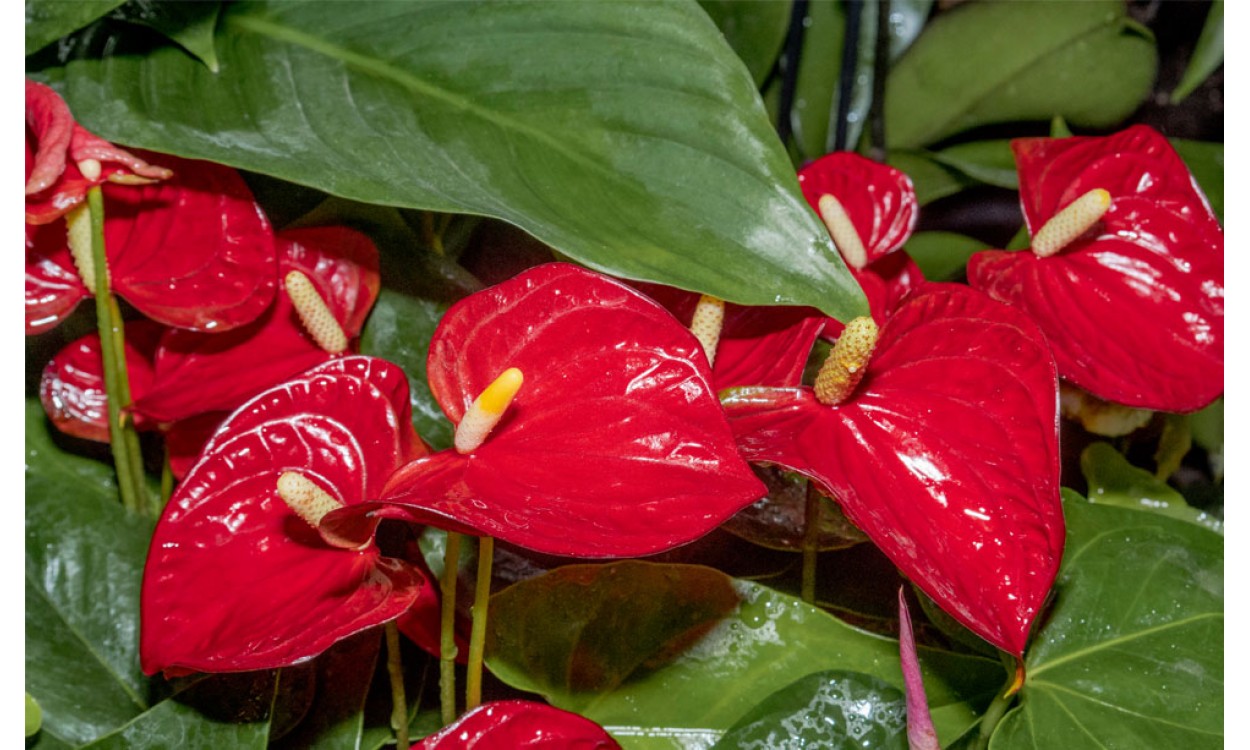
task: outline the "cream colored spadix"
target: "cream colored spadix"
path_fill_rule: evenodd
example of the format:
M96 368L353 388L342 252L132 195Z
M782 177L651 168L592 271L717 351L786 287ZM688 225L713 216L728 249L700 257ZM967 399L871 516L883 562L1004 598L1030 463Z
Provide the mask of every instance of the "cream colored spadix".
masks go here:
M102 172L102 165L98 160L89 158L76 163L79 170L85 178L91 181L98 180Z
M876 346L879 332L875 321L870 317L858 317L848 323L819 372L814 385L815 395L820 403L830 406L836 405L848 398L862 379Z
M347 336L326 303L307 276L300 271L292 270L285 276L284 283L287 293L298 313L305 328L319 346L328 353L339 354L347 349L348 341Z
M477 398L465 413L455 430L454 443L455 449L462 454L467 454L481 446L489 434L499 422L516 395L523 383L523 373L517 368L513 367L506 370L493 381Z
M83 283L93 295L96 290L96 279L92 245L92 227L91 216L88 204L84 202L72 209L66 214L67 224L67 237L72 259Z
M1032 243L1033 252L1039 257L1045 258L1055 254L1093 227L1106 213L1110 206L1111 196L1107 190L1099 188L1085 193L1056 214L1044 224L1034 237Z
M278 494L288 507L311 526L317 528L325 515L344 506L319 486L299 473L288 471L280 475L277 482Z
M725 301L708 295L701 295L692 318L690 329L692 333L700 342L704 350L709 366L714 364L717 349L723 326Z
M819 213L830 234L833 241L846 263L857 270L862 270L867 264L867 251L849 216L840 202L832 194L823 194L818 201Z

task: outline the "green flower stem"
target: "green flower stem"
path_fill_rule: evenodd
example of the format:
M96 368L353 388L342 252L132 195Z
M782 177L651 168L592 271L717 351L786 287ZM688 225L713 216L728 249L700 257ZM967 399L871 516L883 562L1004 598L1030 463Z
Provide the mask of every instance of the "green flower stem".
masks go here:
M455 611L456 587L461 538L460 533L448 532L443 563L444 567L440 581L442 600L441 606L440 687L441 716L444 726L454 722L456 718L455 672L457 652L455 640Z
M170 454L167 441L163 453L162 469L160 480L160 509L167 505L172 495L174 483L174 479L172 471Z
M103 232L104 214L102 191L97 185L88 191L88 208L90 213L92 252L96 283L94 292L96 307L98 332L100 336L110 430L110 444L118 480L119 491L124 507L143 514L149 512L138 436L131 421L123 422L123 410L130 406L130 390L125 360L124 331L122 318L117 304L110 291L109 272Z
M394 621L385 624L384 629L388 655L387 664L392 696L392 707L391 724L396 736L398 750L405 750L410 746L408 727L409 721L405 691L398 629Z
M815 604L819 531L819 516L821 497L814 485L809 481L807 487L805 509L804 532L802 543L802 568L801 599L808 604Z
M488 610L493 561L493 553L494 541L492 537L486 536L479 539L478 563L474 602L472 609L472 626L469 648L466 696L466 712L480 706L483 668L485 632L488 615Z
M981 720L979 733L974 746L974 750L985 750L989 745L990 740L998 724L1014 701L1015 697L1021 686L1018 682L1016 658L1002 652L1003 661L1008 673L1007 681L987 709Z

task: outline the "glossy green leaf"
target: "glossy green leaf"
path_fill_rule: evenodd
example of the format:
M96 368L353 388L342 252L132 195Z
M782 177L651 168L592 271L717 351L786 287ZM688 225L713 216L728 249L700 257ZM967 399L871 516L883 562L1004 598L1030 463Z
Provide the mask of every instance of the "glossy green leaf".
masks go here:
M230 4L219 22L221 70L215 75L177 48L156 45L130 27L99 27L84 35L65 64L52 64L38 74L61 92L84 125L106 138L251 169L363 202L493 216L517 225L552 247L600 271L702 291L741 304L808 304L843 319L866 313L866 303L821 224L800 194L793 169L765 114L752 80L711 20L694 3L577 3L549 2L347 3L310 1Z
M42 725L42 712L38 703L29 693L25 693L25 710L24 719L25 737L28 738L37 733Z
M990 750L1144 748L1223 748L1224 699L1223 540L1218 534L1164 516L1088 503L1068 494L1064 500L1068 540L1051 610L1027 654L1027 675L1019 706L1007 715L990 741Z
M1210 203L1213 210L1218 218L1223 222L1224 184L1224 144L1180 139L1170 139L1171 143L1182 158Z
M1224 419L1223 396L1211 405L1190 416L1190 425L1194 442L1208 452L1212 470L1217 481L1223 478L1224 443Z
M25 0L25 54L30 55L62 37L86 26L123 4L127 0Z
M1096 442L1087 447L1080 456L1081 469L1089 485L1089 501L1096 503L1156 513L1191 523L1222 534L1223 522L1189 505L1179 493L1150 473L1134 466L1108 443Z
M426 362L431 339L439 321L447 309L446 305L406 295L384 287L361 334L361 353L379 357L399 365L408 377L413 424L421 438L437 450L451 447L453 432L452 426L430 391L426 375Z
M25 662L26 690L40 703L43 713L43 733L75 745L87 742L126 724L149 708L148 683L138 667L138 605L142 569L153 526L151 520L126 512L120 505L111 468L103 463L66 453L54 444L39 400L26 401L25 538Z
M880 679L869 675L841 670L829 670L808 675L773 693L748 712L713 745L713 750L740 750L744 748L821 748L827 750L858 750L865 748L884 750L907 750L906 699L901 691Z
M570 566L518 584L493 597L488 665L494 674L514 687L542 693L553 704L586 716L602 724L628 748L705 748L767 695L808 674L834 668L866 673L902 689L897 641L860 631L799 600L755 583L731 579L718 572L691 566L657 566L663 573L649 572L647 597L631 596L606 583L635 575L645 563L632 562L603 566ZM635 629L640 605L651 599L666 602L654 616L666 621L687 622L712 610L685 601L692 593L692 580L704 581L701 591L714 581L719 592L729 586L741 603L727 617L705 621L677 651L653 641L611 647L636 652L659 652L665 660L645 660L623 680L618 673L602 684L617 683L613 689L596 691L576 689L572 674L583 684L594 667L574 658L583 647L602 652L601 643L640 640L640 631ZM921 660L934 719L941 737L954 738L973 722L1002 681L998 662L921 648ZM572 615L588 606L587 601L597 602L593 631L586 628L591 621Z
M131 0L109 17L147 26L172 39L197 58L213 72L218 72L219 64L215 48L215 28L222 3L205 1L195 2L171 2L159 0Z
M953 280L961 277L972 254L986 249L985 243L972 237L944 231L926 231L913 234L905 246L905 250L921 269L925 279L933 281Z
M1174 414L1164 414L1163 425L1154 457L1156 465L1155 477L1166 482L1180 467L1186 455L1192 447L1192 437L1188 415Z
M380 652L382 630L375 628L339 642L313 662L314 698L303 719L293 730L271 746L275 750L359 750L365 731L365 705Z
M889 165L906 173L912 180L916 193L918 204L923 205L956 193L975 184L974 180L956 170L938 163L930 156L922 152L910 152L894 150L889 152L886 160Z
M1172 104L1178 104L1197 88L1223 63L1224 53L1224 0L1213 0L1206 21L1198 39L1195 49L1181 80L1170 96Z
M1084 2L1047 3L1043 2L965 3L936 18L892 70L888 81L885 112L887 142L893 147L922 147L972 127L1019 120L1048 120L1059 114L1076 127L1109 128L1131 114L1150 91L1157 65L1154 41L1149 31L1128 19L1124 3L1118 0L1088 0Z
M1018 180L1014 156L1010 147L1010 139L991 140L970 142L948 147L934 153L933 158L938 162L956 169L969 177L986 184L1013 190L1018 189Z
M195 709L172 698L163 701L131 722L111 733L83 747L92 750L127 750L131 748L174 747L184 750L213 750L217 748L230 748L263 750L267 745L269 722L235 723L208 719Z
M716 24L730 45L749 70L757 86L762 84L772 69L782 48L789 22L792 0L699 0L700 5Z

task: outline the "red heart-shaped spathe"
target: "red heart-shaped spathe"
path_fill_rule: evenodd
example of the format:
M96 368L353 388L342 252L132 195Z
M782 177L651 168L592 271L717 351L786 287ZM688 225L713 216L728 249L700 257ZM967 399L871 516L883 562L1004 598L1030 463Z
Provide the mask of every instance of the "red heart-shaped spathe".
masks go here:
M554 750L619 750L620 746L602 727L579 715L544 704L518 700L488 702L468 712L452 724L413 745L410 750L535 750L539 748Z
M567 264L547 264L464 299L448 311L432 339L428 369L432 392L451 420L458 424L471 402L505 369L517 366L524 374L524 384L501 422L481 446L466 456L448 450L404 467L389 484L386 500L420 522L492 536L541 552L582 557L626 557L658 552L700 537L766 491L736 451L697 340L664 309L620 282Z
M831 194L843 207L864 246L868 265L903 246L913 230L918 217L918 205L911 179L901 171L850 152L833 152L807 164L797 173L800 187L811 208L819 214L819 202L822 195Z
M725 399L726 410L748 460L778 464L812 477L838 500L849 518L873 540L907 576L956 619L998 647L1018 656L1057 572L1065 536L1058 491L1057 385L1053 361L1039 330L1023 314L963 286L932 283L904 302L881 330L878 346L863 380L848 401L832 407L817 402L810 388L743 389Z

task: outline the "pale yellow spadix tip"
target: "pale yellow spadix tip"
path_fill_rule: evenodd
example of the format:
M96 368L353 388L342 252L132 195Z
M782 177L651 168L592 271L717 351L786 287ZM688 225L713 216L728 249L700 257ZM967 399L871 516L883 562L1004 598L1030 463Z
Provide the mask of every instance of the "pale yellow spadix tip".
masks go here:
M99 179L102 173L102 165L98 160L89 158L77 163L77 167L84 177L91 181L95 181Z
M692 318L690 329L703 348L710 367L714 364L717 349L723 326L725 305L724 300L708 295L701 295Z
M277 481L278 495L289 508L315 529L326 514L344 506L321 487L299 473L288 471L280 475Z
M92 240L92 226L90 210L88 205L85 201L67 212L67 241L73 261L83 283L93 296L96 291L96 281Z
M323 350L331 354L339 354L346 350L348 345L348 338L332 312L311 281L305 274L297 270L291 270L284 278L285 289L303 324L308 333Z
M826 226L835 245L848 265L857 270L862 270L867 264L867 251L847 212L840 202L832 194L823 194L818 201L819 215Z
M864 376L878 341L879 328L871 317L860 317L849 321L817 375L814 385L814 393L819 402L828 406L834 406L848 399Z
M466 454L480 447L490 433L501 419L523 384L523 374L518 368L512 367L504 371L483 391L466 411L455 431L454 446L459 453Z
M1111 195L1106 189L1096 188L1085 193L1049 219L1035 235L1032 242L1033 252L1040 258L1050 257L1092 228L1108 212L1111 201Z

